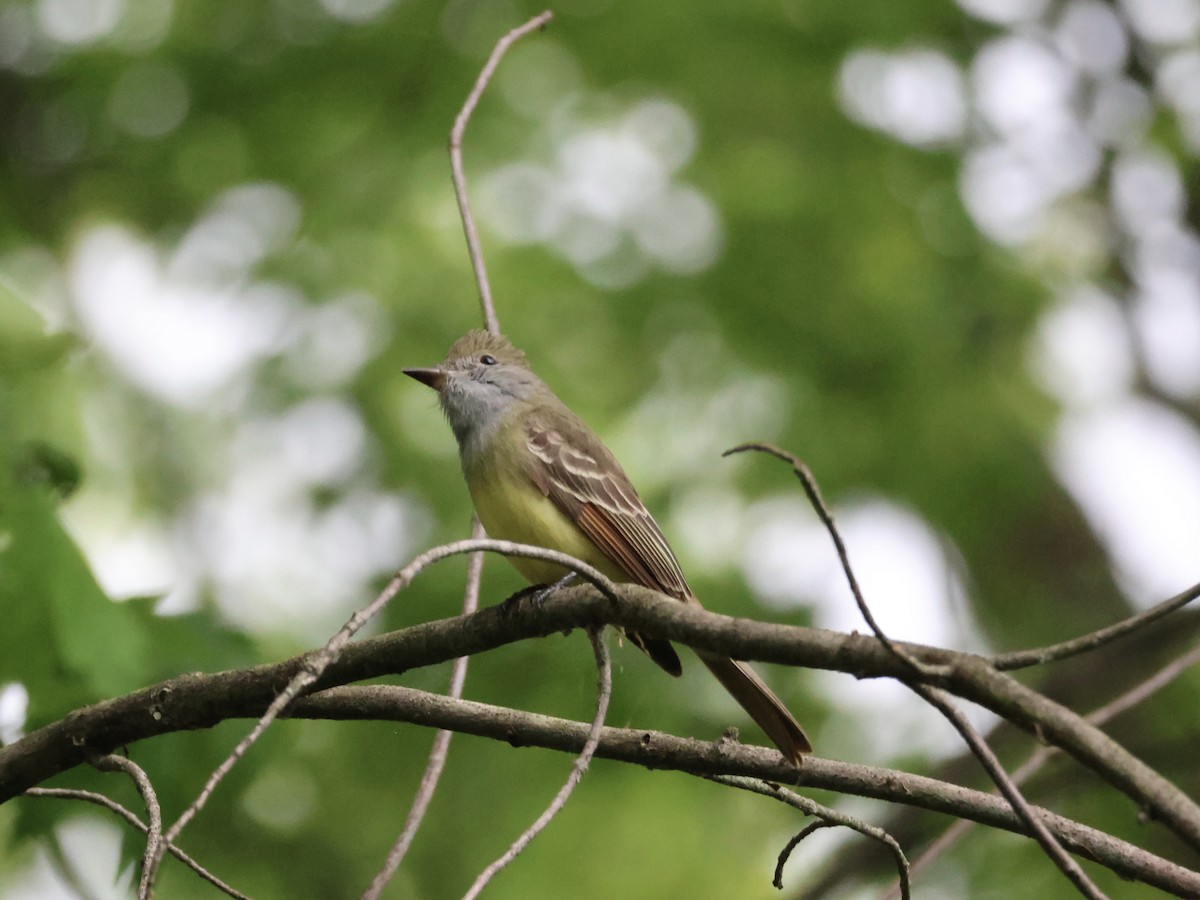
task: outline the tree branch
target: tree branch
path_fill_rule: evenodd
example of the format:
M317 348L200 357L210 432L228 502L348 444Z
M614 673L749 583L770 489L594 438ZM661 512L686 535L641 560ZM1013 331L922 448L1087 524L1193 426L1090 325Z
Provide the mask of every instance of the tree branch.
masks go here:
M1004 799L926 777L878 767L807 757L800 769L785 764L774 749L675 737L661 732L604 727L595 756L653 769L668 769L703 777L720 775L750 777L910 805L1022 834L1024 828ZM397 685L335 687L298 700L287 716L328 720L394 721L447 729L502 741L515 747L533 746L574 753L582 749L590 728L587 724L440 696ZM1040 808L1041 819L1070 852L1105 866L1124 878L1138 880L1181 897L1200 894L1200 873L1192 871L1111 836ZM187 676L191 692L203 687L213 704L221 704L227 686L221 676ZM230 716L257 717L267 702L199 724L175 722L171 730L212 725ZM82 720L77 735L93 733Z
M583 745L566 781L547 808L529 828L518 837L505 853L486 868L477 878L464 896L464 900L474 900L495 875L512 861L549 823L563 807L586 771L596 751L604 725L612 693L612 669L608 649L601 630L589 630L598 671L598 688L597 709Z
M710 742L641 729L603 728L595 756L652 769L668 769L706 778L725 777L752 778L898 803L962 818L1023 835L1028 832L1003 798L922 776L879 767L808 757L799 769L784 763L774 749L740 744L722 739ZM583 747L591 726L582 723L465 700L454 700L414 689L387 685L335 687L299 701L290 716L339 720L392 721L451 729L504 742L515 747L537 747L575 753ZM1200 891L1200 872L1194 872L1119 839L1035 806L1043 822L1070 852L1108 867L1121 877L1142 881L1182 897Z
M648 589L622 584L608 598L587 585L567 588L537 604L489 607L471 615L432 622L349 644L309 691L396 673L523 640L569 630L613 624L731 657L846 672L857 677L890 677L910 681L916 676L872 637L738 619L690 607ZM207 728L228 717L260 714L310 657L302 656L276 664L211 675L188 675L77 711L0 749L0 802L90 758L157 734L188 728ZM1187 795L1080 716L997 671L981 657L901 642L906 653L947 673L929 683L984 706L1063 749L1144 806L1150 814L1195 847L1200 845L1200 808ZM495 540L455 544L459 552L513 547ZM788 782L785 766L768 777Z
M1103 900L1103 895L1047 829L982 737L944 691L931 687L927 684L910 682L910 687L921 697L944 715L959 733L1047 855L1081 893L1093 900ZM832 539L850 589L861 614L881 644L917 675L927 680L940 674L909 655L889 639L877 623L857 581L843 540L833 518L832 512L825 503L816 480L808 466L795 455L768 444L750 443L726 451L725 456L748 450L763 452L790 463L794 473L801 482L810 502ZM907 860L903 865L901 883L907 894Z
M1112 625L1073 639L1045 647L1002 654L992 657L990 662L997 670L1008 671L1059 660L1092 650L1125 636L1183 607L1200 596L1200 584L1196 584L1175 596L1144 611Z
M1087 715L1087 721L1095 725L1101 725L1137 705L1174 680L1188 668L1200 662L1200 645L1173 660L1151 676L1125 693ZM928 846L912 864L913 874L922 871L966 833L972 825L970 820L960 819ZM1012 775L1012 780L1019 785L1024 783L1041 769L1046 762L1059 752L1057 748L1039 745L1029 757ZM900 889L898 885L887 896L892 897L899 896Z
M778 857L772 885L779 890L783 890L782 871L793 850L808 836L823 827L846 827L883 844L892 854L897 866L902 900L910 900L909 863L897 840L883 829L816 802L795 792L765 780L731 776L710 776L711 781L776 799L819 819L803 829L790 840Z
M51 788L30 788L24 796L88 802L112 811L134 828L144 834L149 834L149 827L135 814L121 804L102 794L86 790ZM202 878L218 889L236 900L249 900L248 897L222 881L202 866L188 854L173 844L167 847L167 851L186 865Z
M461 152L462 142L466 127L483 92L504 55L513 44L529 33L545 26L554 15L549 9L507 33L495 46L454 123L449 142L452 172L456 196L468 246L468 251L479 290L482 309L488 330L494 334L499 334L499 326L495 311L478 234L471 211Z

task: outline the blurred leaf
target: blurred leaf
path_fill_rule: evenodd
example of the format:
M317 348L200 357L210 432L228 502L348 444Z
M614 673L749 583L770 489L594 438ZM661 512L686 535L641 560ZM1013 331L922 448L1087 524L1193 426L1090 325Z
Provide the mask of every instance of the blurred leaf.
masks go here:
M66 453L45 442L34 441L17 448L13 484L21 487L48 486L63 499L67 498L78 488L83 476L78 461Z
M127 692L145 683L148 646L144 632L145 617L126 605L113 603L99 587L82 555L59 521L49 492L42 486L18 486L9 471L0 520L7 542L0 567L0 606L12 615L12 626L3 630L4 651L0 656L0 679L23 681L31 693L31 717L35 722L65 711L62 701L75 705Z

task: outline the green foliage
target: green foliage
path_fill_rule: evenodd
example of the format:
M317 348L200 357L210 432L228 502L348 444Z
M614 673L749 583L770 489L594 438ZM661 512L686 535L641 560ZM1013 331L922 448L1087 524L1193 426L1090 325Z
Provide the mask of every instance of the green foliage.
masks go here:
M0 423L5 440L0 445L0 532L4 538L0 559L0 608L5 610L5 627L0 634L0 681L22 681L39 687L29 714L32 723L48 722L69 708L125 692L144 683L146 648L138 617L131 609L111 603L97 585L82 555L58 519L56 503L60 495L71 493L80 478L78 464L66 453L45 442L39 427L55 390L70 390L70 381L61 371L71 340L38 335L34 315L9 294L3 294L3 348L10 374L0 386Z

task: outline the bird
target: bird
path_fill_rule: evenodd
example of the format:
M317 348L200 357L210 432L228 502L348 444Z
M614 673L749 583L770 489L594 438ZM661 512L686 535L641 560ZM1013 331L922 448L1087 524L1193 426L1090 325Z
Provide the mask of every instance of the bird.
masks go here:
M405 374L434 389L458 444L462 472L478 517L490 537L556 550L589 564L617 583L635 583L699 608L700 603L686 581L678 559L622 467L600 438L532 371L524 353L505 336L474 329L453 343L440 366L402 369ZM766 734L790 763L798 766L812 749L809 739L789 710L747 663L705 651L696 651L701 661ZM626 630L627 638L672 676L682 675L682 662L670 641ZM534 585L552 585L571 573L569 568L544 560L510 557L509 562Z

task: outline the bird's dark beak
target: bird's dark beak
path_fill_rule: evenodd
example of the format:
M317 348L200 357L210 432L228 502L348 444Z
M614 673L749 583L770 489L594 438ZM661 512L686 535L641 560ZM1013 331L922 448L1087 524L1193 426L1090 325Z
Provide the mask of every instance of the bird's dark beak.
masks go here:
M437 391L441 390L445 381L445 371L437 366L432 368L409 368L403 369L403 373L426 385Z

